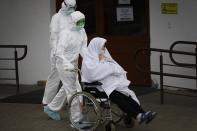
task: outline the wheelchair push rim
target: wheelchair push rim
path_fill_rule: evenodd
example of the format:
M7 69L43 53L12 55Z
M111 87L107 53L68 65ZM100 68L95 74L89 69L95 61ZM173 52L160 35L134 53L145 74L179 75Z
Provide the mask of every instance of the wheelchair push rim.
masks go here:
M70 121L73 127L77 129L77 130L84 131L92 131L96 129L99 124L101 120L101 113L99 104L95 98L90 94L82 91L77 93L72 96L69 102L69 111ZM78 107L80 103L80 115L82 119L78 118L80 119L78 120L83 122L76 122L73 117L73 114L76 114L73 112L73 108L76 108L72 105L75 105L76 101L78 101ZM82 126L81 125L87 126L85 128Z

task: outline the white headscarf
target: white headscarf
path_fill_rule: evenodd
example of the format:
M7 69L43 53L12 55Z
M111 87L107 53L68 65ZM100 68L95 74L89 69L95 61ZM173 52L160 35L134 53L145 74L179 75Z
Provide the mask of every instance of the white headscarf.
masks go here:
M109 64L102 63L99 61L99 57L98 57L100 53L101 49L105 43L106 41L106 39L98 37L97 37L95 38L94 38L90 41L87 52L86 53L82 63L82 70L81 68L82 74L82 80L86 81L87 82L99 81L103 79L107 76L113 74L113 70L105 70L108 69L110 67ZM108 53L107 49L105 50L106 54ZM111 57L110 54L109 56Z
M99 61L99 55L101 52L102 47L103 47L107 40L103 38L98 37L94 37L90 42L88 46L88 49L83 59L81 73L82 71L82 82L91 82L98 81L102 83L102 88L108 96L115 90L119 91L128 96L131 96L136 102L140 104L134 92L128 88L130 82L128 79L127 81L126 72L115 60L114 61L106 48L105 51L104 56L108 58L107 59L103 61Z

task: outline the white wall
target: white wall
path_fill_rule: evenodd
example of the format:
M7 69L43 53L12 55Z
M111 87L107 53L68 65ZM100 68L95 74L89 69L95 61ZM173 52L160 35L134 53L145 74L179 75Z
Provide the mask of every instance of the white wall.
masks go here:
M0 3L0 44L27 44L28 48L27 55L25 59L19 62L19 68L20 84L35 84L39 80L46 80L50 69L49 54L50 54L49 50L49 32L48 27L50 22L50 18L55 8L55 0L1 0ZM4 66L11 65L11 63L3 64L1 61L0 66ZM5 76L5 71L0 73L0 77ZM6 73L10 77L14 75L13 73ZM5 48L4 50L0 50L2 57L2 52L5 52ZM2 81L6 83L10 83L10 81ZM10 55L7 52L6 50L6 55Z
M20 83L25 84L35 84L39 80L46 80L50 70L49 53L50 55L48 41L49 43L49 33L48 26L50 22L50 16L54 13L55 7L55 0L0 0L0 40L0 44L28 44L28 53L25 59L19 63L19 67ZM197 14L196 16L197 8L197 0L150 0L150 20L151 42L151 47L158 48L169 49L170 45L175 41L180 40L192 41L196 41L197 35ZM160 4L168 2L178 2L178 15L171 15L161 14L160 8ZM174 79L169 78L165 78L165 84L170 84L189 88L196 87L195 81L181 80ZM158 70L158 60L159 62L158 54L152 54L151 63L152 70ZM189 74L194 74L193 70L186 71L181 69L176 69L177 73L178 72ZM10 55L4 50L0 50L0 57L3 54ZM0 62L0 66L8 66L14 63L4 63L4 64ZM166 71L173 72L175 69L167 68ZM159 83L158 76L153 76L153 79L157 79ZM190 47L184 47L188 50L194 50ZM5 73L0 72L0 77ZM8 75L13 75L13 73L8 73Z
M197 41L197 25L196 27L197 19L197 14L196 16L197 8L197 1L195 0L150 0L150 24L151 42L151 46L152 48L156 48L169 49L170 46L173 42L181 40L182 41ZM196 84L195 80L180 79L176 79L171 77L165 77L164 82L165 80L164 84L170 85L179 86L187 88L196 88ZM178 14L162 14L160 9L161 3L178 3ZM192 69L187 70L178 68L179 69L175 68L169 67L171 68L165 68L165 72L173 73L177 73L189 75L195 75L195 70L190 70ZM158 71L159 69L159 54L153 53L151 56L151 66L152 70L154 70ZM183 47L179 47L176 49L192 52L190 51L194 52L194 46L185 46ZM189 60L187 56L182 60L179 55L179 58L180 62L194 62L194 58ZM168 56L164 56L165 58L165 62L169 62ZM159 83L159 80L157 76L152 76L154 80L155 78Z

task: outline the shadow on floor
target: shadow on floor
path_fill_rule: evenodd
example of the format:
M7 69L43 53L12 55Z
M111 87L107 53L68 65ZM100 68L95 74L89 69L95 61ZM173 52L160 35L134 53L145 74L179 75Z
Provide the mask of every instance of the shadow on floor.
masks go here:
M0 100L1 103L26 103L37 104L41 104L44 91L44 88L39 89L39 88L37 86L36 88L38 88L37 90L32 91L25 93L23 93L15 95L9 96L5 98L1 99ZM152 93L157 91L157 89L148 87L132 87L131 89L135 92L137 96L141 96L147 94ZM31 86L33 87L31 88L35 88L36 87Z

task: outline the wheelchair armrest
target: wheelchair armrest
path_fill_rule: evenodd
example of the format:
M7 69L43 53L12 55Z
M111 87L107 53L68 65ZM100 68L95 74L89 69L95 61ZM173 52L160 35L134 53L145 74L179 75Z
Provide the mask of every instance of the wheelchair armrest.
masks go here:
M89 83L87 82L82 82L83 85L88 86L101 86L103 84L100 82L96 81L94 82Z

